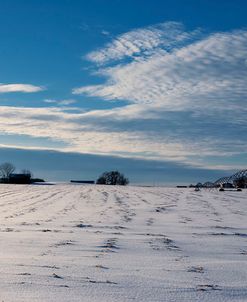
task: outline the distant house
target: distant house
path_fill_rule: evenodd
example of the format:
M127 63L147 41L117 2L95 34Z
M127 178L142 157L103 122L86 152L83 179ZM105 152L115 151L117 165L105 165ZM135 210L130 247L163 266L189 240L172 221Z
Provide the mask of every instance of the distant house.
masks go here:
M13 184L30 184L31 182L31 175L27 174L13 174L15 173L11 174L10 175L8 179L8 183Z

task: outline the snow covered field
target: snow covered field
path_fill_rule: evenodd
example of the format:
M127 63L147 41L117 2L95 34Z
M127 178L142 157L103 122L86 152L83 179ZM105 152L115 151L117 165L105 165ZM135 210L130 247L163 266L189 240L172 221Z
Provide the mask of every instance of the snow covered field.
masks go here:
M190 189L135 187L69 185L0 185L0 301L89 301L150 301L247 301L247 191L239 192L219 192L215 190L203 190L197 193Z

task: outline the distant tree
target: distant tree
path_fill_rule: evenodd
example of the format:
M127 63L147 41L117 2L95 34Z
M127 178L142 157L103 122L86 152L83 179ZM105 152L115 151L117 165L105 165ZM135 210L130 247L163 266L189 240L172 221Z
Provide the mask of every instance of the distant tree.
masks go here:
M24 169L20 172L23 174L31 178L33 177L33 175L31 171L27 169Z
M242 177L239 178L234 181L234 185L239 188L246 188L247 186L247 177L242 176Z
M203 186L203 184L199 182L200 183L197 183L195 187L200 188L204 187Z
M124 175L117 171L110 171L108 172L104 172L98 179L96 183L98 184L113 185L126 185L130 182L129 181Z
M15 171L15 167L10 163L8 162L6 162L0 165L0 174L3 179L9 179L9 176Z

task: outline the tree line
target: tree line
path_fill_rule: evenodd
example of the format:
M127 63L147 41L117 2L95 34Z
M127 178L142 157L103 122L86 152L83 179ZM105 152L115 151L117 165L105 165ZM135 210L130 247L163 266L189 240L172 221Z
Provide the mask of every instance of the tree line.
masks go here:
M22 170L20 174L13 174L15 170L16 169L14 165L8 162L6 162L0 165L0 182L5 183L26 183L39 182L43 182L44 180L36 178L32 178L32 174L30 170L24 169ZM107 185L125 185L129 184L129 180L123 174L118 171L108 171L100 175L96 182L96 184Z
M33 178L32 172L30 170L26 169L21 170L21 173L14 174L15 170L16 170L15 166L11 163L7 162L0 164L0 182L3 183L9 183L18 184L16 183L25 184L29 184L35 182L44 182L44 180L42 179L37 178Z

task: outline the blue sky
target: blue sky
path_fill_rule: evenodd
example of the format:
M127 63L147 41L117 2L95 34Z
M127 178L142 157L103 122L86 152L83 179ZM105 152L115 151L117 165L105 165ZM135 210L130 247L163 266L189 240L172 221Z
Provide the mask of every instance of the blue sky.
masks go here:
M142 1L94 0L88 1L44 0L0 1L0 64L1 68L0 83L0 161L12 161L18 169L30 167L36 174L51 180L64 180L77 177L93 178L108 168L120 169L130 176L132 183L161 183L190 182L217 178L246 167L247 151L246 122L247 31L246 27L247 13L247 1L209 1L204 0L170 1ZM71 167L61 164L67 159Z

